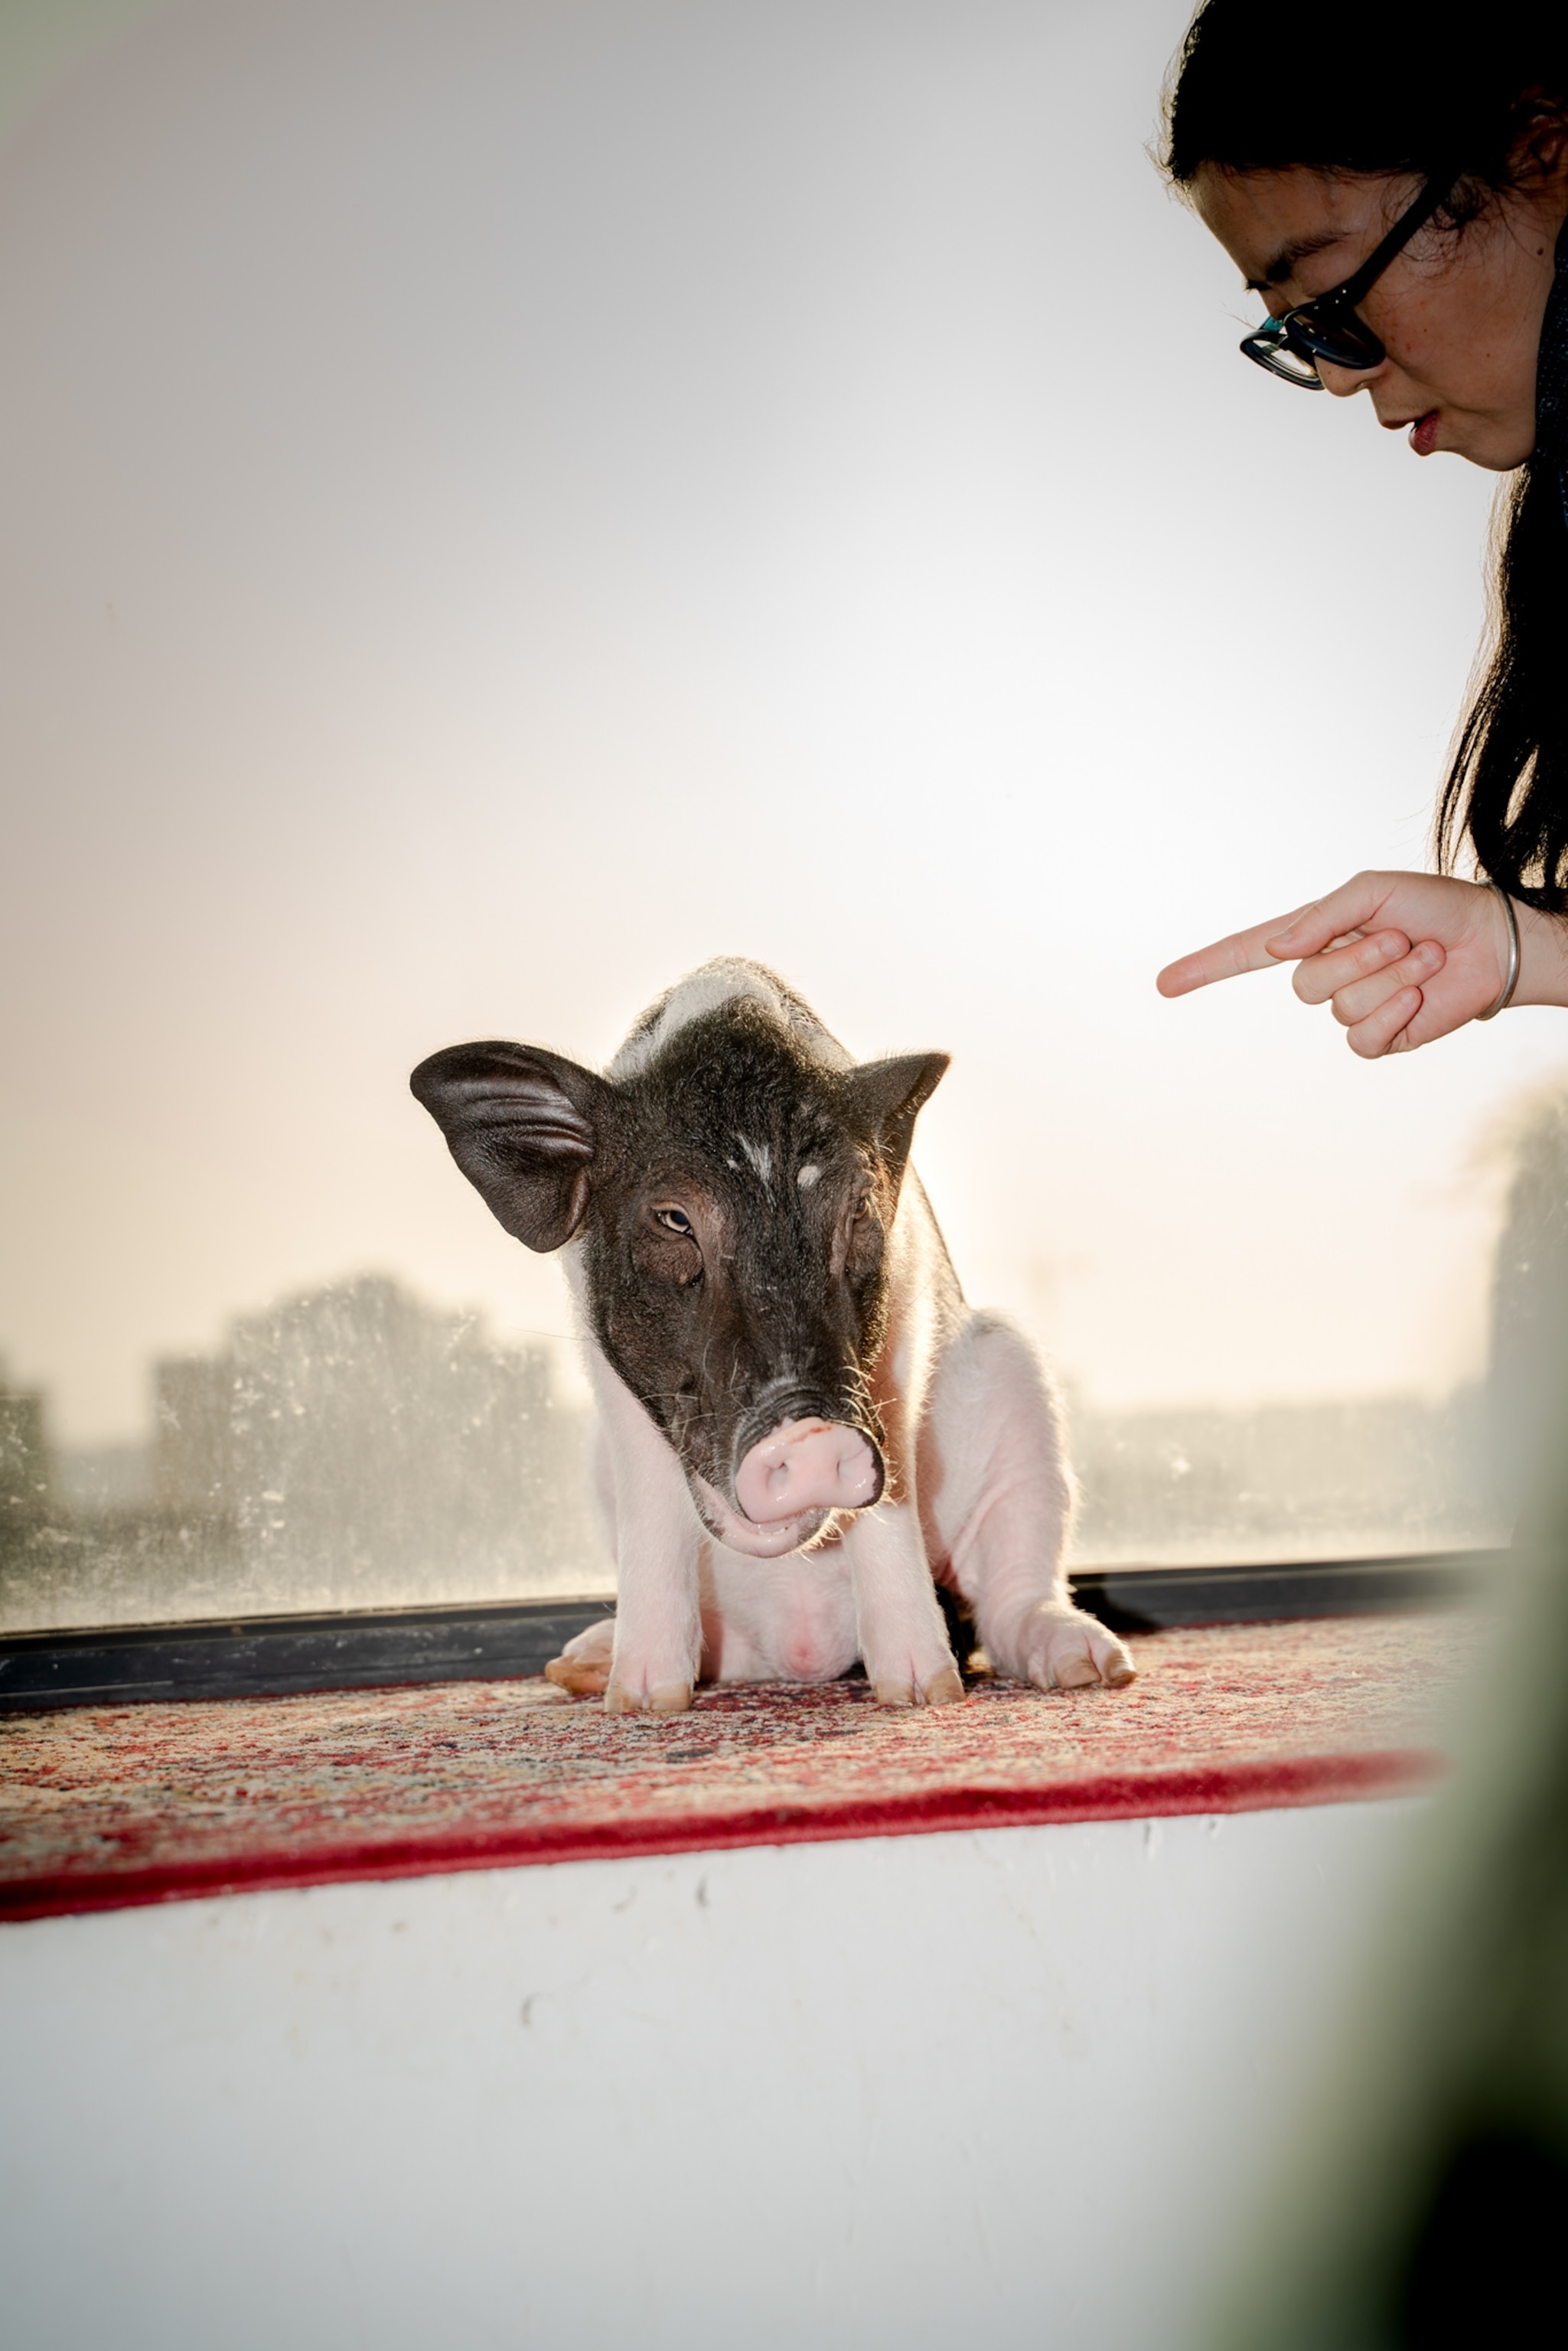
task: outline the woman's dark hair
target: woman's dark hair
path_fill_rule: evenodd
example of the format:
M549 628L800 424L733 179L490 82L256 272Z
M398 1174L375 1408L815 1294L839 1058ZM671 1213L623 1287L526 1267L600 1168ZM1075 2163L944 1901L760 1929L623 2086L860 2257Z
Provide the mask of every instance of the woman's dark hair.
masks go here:
M1525 183L1534 164L1531 132L1568 121L1568 0L1487 0L1449 34L1380 0L1204 0L1191 24L1167 89L1163 167L1178 188L1191 184L1205 163L1238 172L1301 166L1356 172L1458 176L1454 193L1437 217L1457 235L1502 193ZM1560 466L1568 449L1539 455L1518 471L1503 497L1488 658L1462 723L1436 815L1438 867L1450 872L1467 838L1480 871L1525 902L1557 912L1568 907L1568 523Z

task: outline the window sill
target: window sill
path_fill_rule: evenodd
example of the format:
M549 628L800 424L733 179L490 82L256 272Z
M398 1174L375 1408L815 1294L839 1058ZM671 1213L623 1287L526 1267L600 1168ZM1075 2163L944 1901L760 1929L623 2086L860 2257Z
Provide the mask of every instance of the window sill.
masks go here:
M555 1599L268 1615L0 1635L0 1714L79 1706L238 1698L538 1675L567 1640L612 1607L612 1600ZM1127 1635L1193 1626L1423 1611L1463 1602L1505 1565L1509 1552L1460 1552L1281 1564L1167 1568L1109 1567L1081 1571L1071 1578L1074 1599L1115 1632Z

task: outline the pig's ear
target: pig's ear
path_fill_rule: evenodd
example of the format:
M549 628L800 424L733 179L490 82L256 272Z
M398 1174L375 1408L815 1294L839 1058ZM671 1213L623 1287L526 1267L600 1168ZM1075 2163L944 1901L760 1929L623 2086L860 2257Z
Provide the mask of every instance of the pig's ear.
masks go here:
M896 1183L900 1181L910 1149L916 1116L949 1066L949 1055L935 1052L899 1057L860 1066L850 1072L848 1082L858 1111L877 1141Z
M506 1230L538 1252L554 1251L571 1237L586 1214L598 1126L612 1095L610 1086L590 1071L546 1050L493 1040L454 1047L425 1059L411 1075L411 1089L443 1130L454 1157Z

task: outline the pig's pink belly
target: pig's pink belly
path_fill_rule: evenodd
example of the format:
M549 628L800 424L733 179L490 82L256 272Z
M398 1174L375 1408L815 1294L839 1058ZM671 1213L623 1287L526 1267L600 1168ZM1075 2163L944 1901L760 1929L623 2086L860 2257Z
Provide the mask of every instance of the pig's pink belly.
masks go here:
M705 1645L703 1677L722 1681L779 1678L813 1682L833 1679L856 1661L858 1646L847 1561L840 1542L831 1541L821 1550L767 1562L747 1558L715 1542L706 1545L701 1582Z

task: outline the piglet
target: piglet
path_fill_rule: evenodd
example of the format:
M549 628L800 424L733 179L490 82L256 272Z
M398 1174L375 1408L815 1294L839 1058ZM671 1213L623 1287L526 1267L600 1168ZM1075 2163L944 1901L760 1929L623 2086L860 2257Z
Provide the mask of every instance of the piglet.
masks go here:
M994 1672L1050 1689L1133 1678L1124 1646L1070 1603L1061 1561L1073 1503L1059 1405L1035 1349L1003 1318L967 1306L909 1154L915 1118L948 1065L936 1051L856 1064L787 985L757 964L721 959L681 982L641 1018L603 1076L547 1050L500 1041L455 1046L423 1061L411 1081L462 1168L506 1229L535 1251L563 1251L600 1417L598 1479L618 1565L618 1613L569 1644L550 1677L622 1713L684 1711L699 1679L829 1681L862 1659L878 1700L892 1707L956 1702L965 1695L936 1586L959 1596Z

